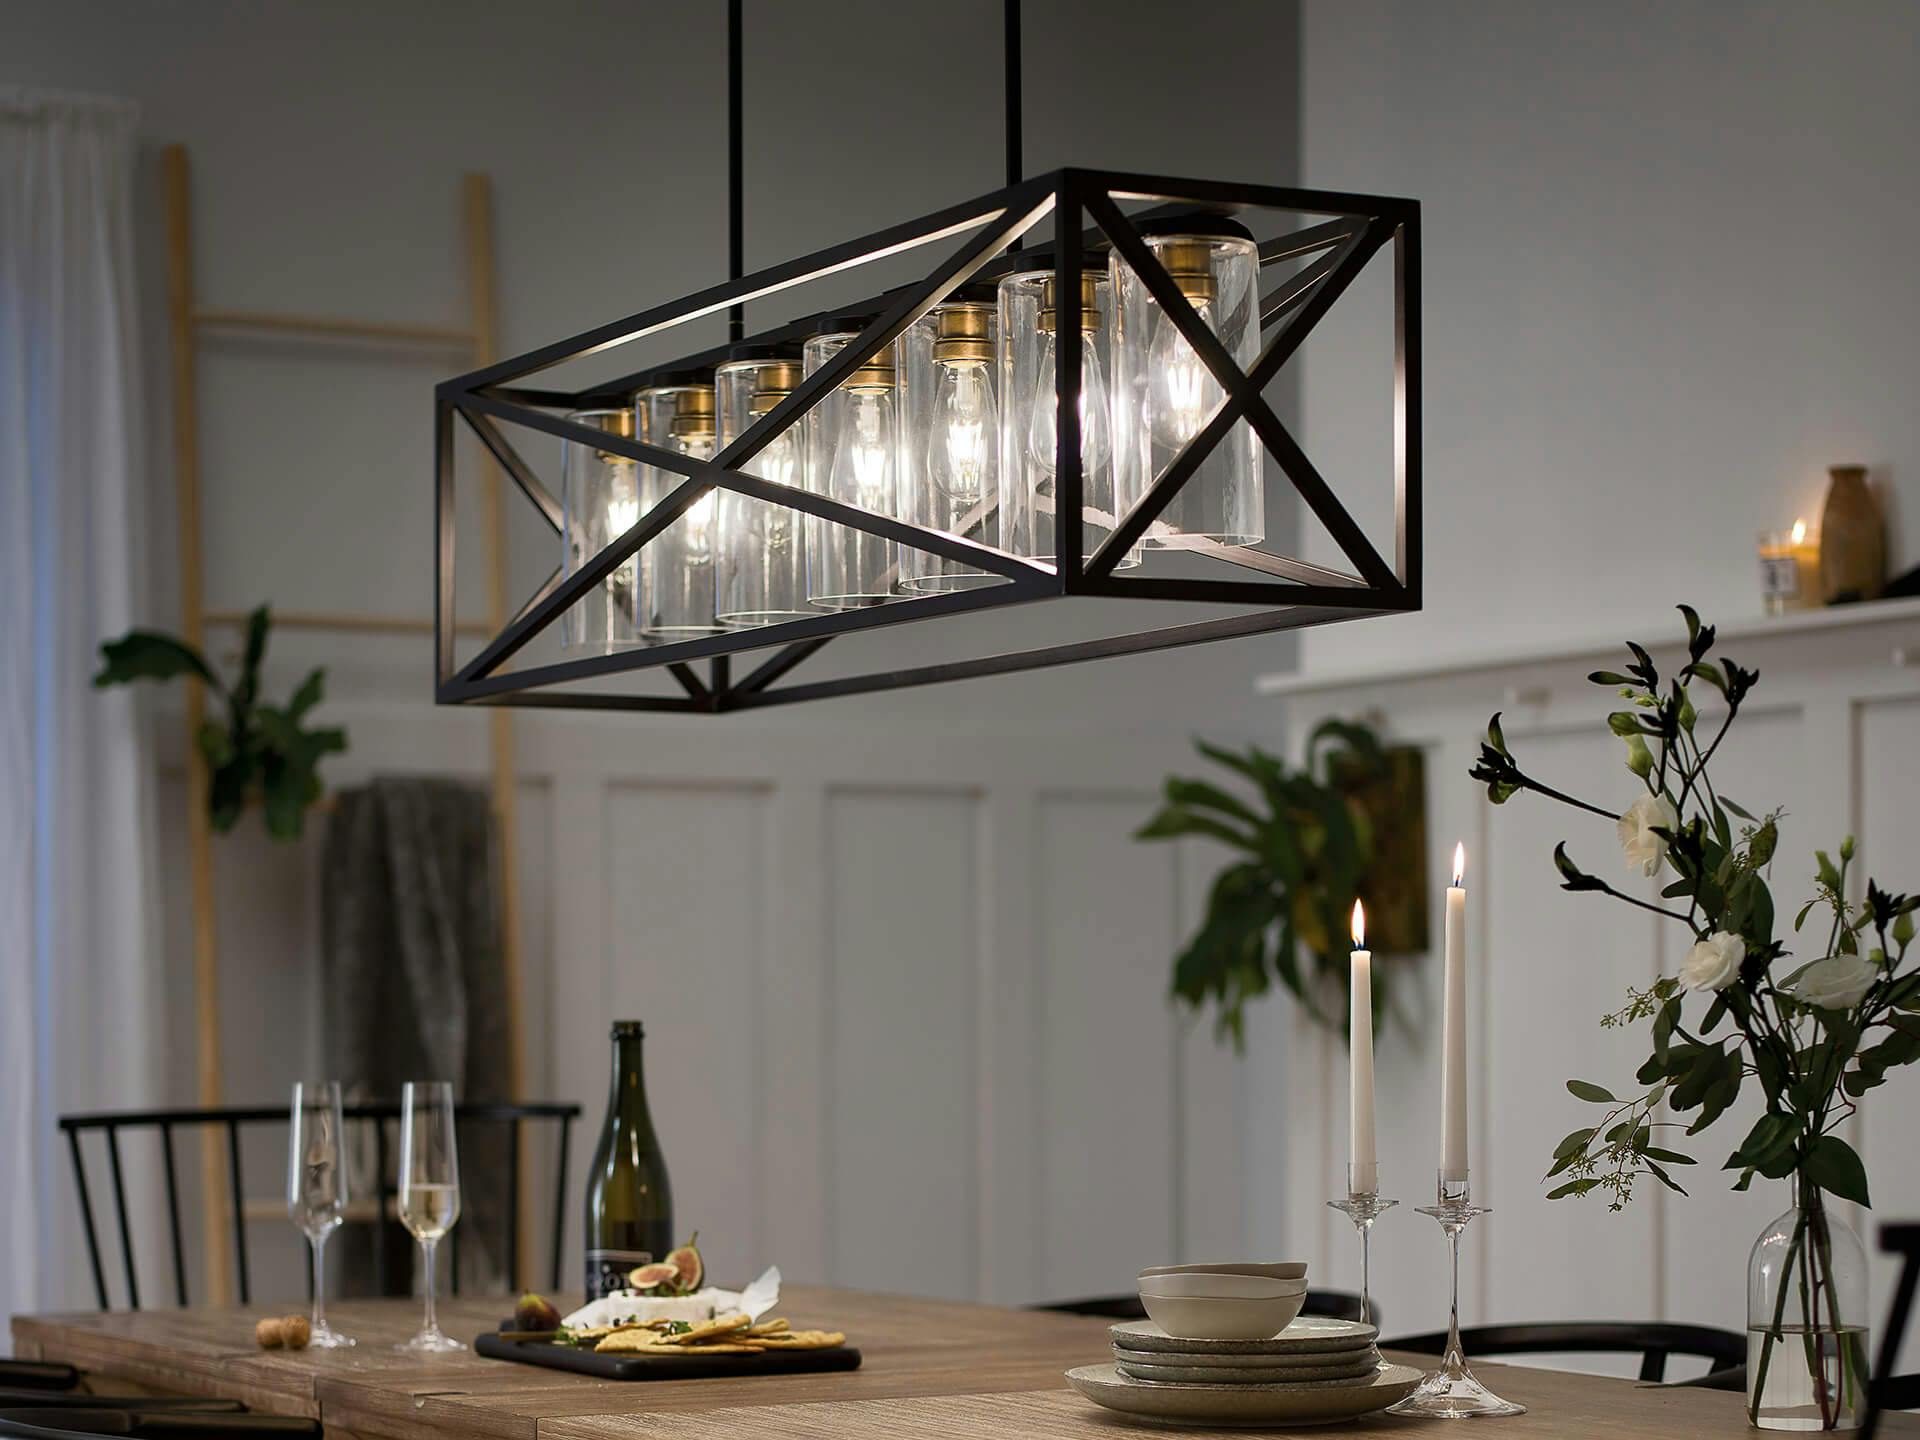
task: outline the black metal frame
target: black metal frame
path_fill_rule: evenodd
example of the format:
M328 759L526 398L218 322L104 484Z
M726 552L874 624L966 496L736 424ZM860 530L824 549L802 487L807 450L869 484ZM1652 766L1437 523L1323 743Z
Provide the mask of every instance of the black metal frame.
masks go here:
M1880 1335L1879 1348L1869 1387L1869 1405L1858 1434L1861 1440L1874 1440L1882 1413L1888 1410L1911 1410L1920 1407L1920 1375L1895 1375L1920 1279L1920 1222L1882 1224L1879 1229L1880 1251L1901 1256L1901 1267Z
M1063 664L1420 609L1422 592L1419 205L1411 200L1066 168L682 298L442 383L436 388L436 702L717 713ZM950 532L932 530L760 478L739 468L947 295L968 280L1051 267L1064 331L1079 325L1080 277L1089 244L1118 250L1226 393L1222 409L1190 440L1093 555L1083 563L1079 419L1079 349L1062 346L1057 366L1056 552L1051 561L1027 560ZM500 666L716 487L751 496L1000 576L1003 583L503 672ZM867 261L964 233L968 238L921 282L873 298L876 319L765 416L708 462L585 426L557 412L629 403L640 374L568 393L521 386L539 372ZM503 420L685 477L637 522L566 577L557 568L508 625L463 666L454 656L455 492L453 421L458 414L558 535L565 524L560 504L502 432ZM1395 548L1391 564L1378 553L1260 392L1376 253L1390 242L1394 253ZM1115 566L1239 421L1249 423L1357 574L1250 549L1210 546L1200 552L1260 578L1127 577ZM836 635L1070 595L1257 606L1259 612L984 657L794 685L775 683ZM1136 228L1141 218L1259 208L1334 217L1260 246L1261 265L1318 257L1261 299L1265 350L1244 373L1182 294ZM675 696L553 691L546 687L665 666L684 691ZM731 655L771 647L776 654L736 681ZM794 341L811 332L811 316L753 338ZM1051 213L1052 243L1012 250ZM680 366L715 362L725 348L683 357ZM1119 204L1140 200L1159 207L1128 219ZM710 660L705 683L689 666Z
M119 1138L121 1130L159 1130L175 1297L180 1307L189 1304L173 1133L180 1128L224 1127L226 1134L228 1181L239 1300L244 1304L251 1301L240 1140L242 1127L289 1124L289 1110L284 1106L99 1112L61 1116L57 1124L66 1137L78 1194L80 1214L97 1298L102 1311L111 1307L81 1139L88 1131L104 1131L128 1309L141 1309L138 1273L125 1192ZM463 1102L455 1106L456 1124L502 1125L508 1129L508 1161L507 1266L510 1283L519 1279L519 1163L522 1121L554 1121L559 1127L550 1259L553 1288L560 1289L571 1124L581 1116L581 1106L569 1103ZM380 1207L397 1192L389 1180L386 1123L402 1118L398 1103L344 1105L345 1121L374 1123ZM376 1227L376 1279L383 1287L386 1261L383 1227ZM458 1295L458 1227L451 1234L450 1289Z

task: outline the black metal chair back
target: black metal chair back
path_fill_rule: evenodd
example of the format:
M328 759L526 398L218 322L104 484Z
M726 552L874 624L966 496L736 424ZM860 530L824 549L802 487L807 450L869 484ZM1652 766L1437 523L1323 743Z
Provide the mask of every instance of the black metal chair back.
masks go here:
M1679 1384L1716 1389L1744 1389L1745 1336L1716 1327L1658 1322L1552 1322L1548 1323L1484 1325L1461 1330L1465 1352L1474 1356L1599 1353L1641 1354L1640 1381L1664 1382L1668 1357L1675 1355L1704 1358L1709 1366L1707 1375ZM1432 1355L1445 1354L1446 1332L1433 1332L1381 1342L1383 1347Z
M16 1440L77 1440L81 1437L127 1437L131 1440L322 1440L322 1427L319 1421L292 1417L175 1409L142 1410L118 1408L69 1409L0 1409L0 1436Z
M141 1309L137 1267L126 1196L119 1138L122 1131L159 1131L176 1304L185 1307L189 1301L173 1132L218 1127L225 1129L228 1192L238 1293L241 1303L251 1303L240 1136L244 1129L289 1124L287 1106L100 1112L62 1116L57 1123L66 1136L80 1203L80 1214L99 1306L110 1309L108 1284L94 1216L82 1137L95 1130L104 1134L128 1309ZM551 1243L551 1285L560 1289L570 1130L581 1111L577 1104L472 1102L456 1105L456 1124L500 1126L507 1132L508 1168L515 1180L506 1187L508 1212L505 1218L507 1272L511 1281L519 1276L519 1173L523 1122L553 1123L558 1128ZM371 1125L375 1141L378 1213L383 1216L397 1189L389 1161L388 1124L400 1120L399 1104L348 1104L343 1113L347 1122ZM451 1289L459 1293L458 1226L450 1237ZM384 1274L385 1248L376 1247L376 1264Z
M1031 1308L1061 1313L1108 1318L1119 1321L1144 1320L1148 1316L1139 1297L1137 1293L1042 1304ZM1360 1294L1338 1290L1308 1289L1300 1314L1312 1316L1343 1319L1358 1322L1364 1319L1364 1306ZM1376 1325L1380 1306L1374 1305Z
M1920 1374L1902 1376L1893 1374L1910 1320L1917 1285L1920 1281L1920 1222L1884 1223L1879 1230L1880 1250L1902 1256L1902 1267L1881 1336L1869 1392L1869 1406L1860 1434L1861 1440L1873 1440L1882 1410L1906 1410L1920 1408Z

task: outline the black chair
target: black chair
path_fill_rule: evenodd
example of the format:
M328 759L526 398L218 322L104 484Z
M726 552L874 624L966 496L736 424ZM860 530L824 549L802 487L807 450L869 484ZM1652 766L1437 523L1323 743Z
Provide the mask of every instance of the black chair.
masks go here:
M57 1123L66 1136L78 1192L81 1216L98 1303L104 1311L111 1303L94 1216L82 1137L91 1132L103 1132L129 1310L142 1308L126 1197L119 1139L122 1131L159 1131L176 1304L189 1304L173 1132L218 1127L225 1128L228 1191L239 1300L251 1303L241 1152L242 1130L289 1124L289 1110L283 1106L264 1107L101 1112L63 1116ZM560 1289L570 1130L582 1110L574 1104L472 1102L456 1106L456 1125L500 1126L506 1130L508 1173L518 1175L523 1122L548 1122L559 1127L551 1243L551 1286ZM398 1122L402 1111L397 1103L344 1106L346 1121L372 1127L379 1180L378 1213L384 1215L396 1191L387 1126ZM510 1279L519 1275L519 1186L508 1184L505 1223L507 1270ZM386 1225L375 1225L376 1288L384 1290L387 1262ZM459 1294L459 1227L450 1234L452 1294Z
M1147 1319L1146 1311L1137 1293L1040 1304L1030 1308L1053 1312L1113 1319L1119 1321ZM1364 1307L1359 1294L1335 1290L1308 1289L1300 1314L1360 1322L1364 1317ZM1379 1306L1375 1303L1375 1323L1378 1324Z
M1507 1355L1597 1353L1641 1355L1640 1381L1664 1383L1668 1356L1677 1355L1704 1358L1709 1364L1706 1375L1676 1384L1697 1388L1745 1390L1746 1336L1728 1330L1691 1324L1606 1322L1556 1322L1475 1326L1461 1330L1463 1347L1470 1357ZM1447 1333L1434 1332L1380 1342L1384 1348L1437 1356L1445 1353Z
M0 1436L16 1440L69 1440L97 1436L130 1437L134 1440L323 1440L320 1421L293 1417L161 1408L94 1408L88 1409L18 1408L0 1410Z
M321 1440L322 1429L318 1421L251 1414L239 1401L189 1396L102 1396L84 1389L84 1374L70 1364L0 1359L0 1436L20 1440L66 1440L82 1436L123 1436L149 1440Z
M1880 1250L1902 1256L1902 1267L1881 1337L1872 1380L1869 1386L1869 1407L1859 1434L1862 1440L1872 1440L1882 1411L1920 1409L1920 1375L1892 1375L1907 1330L1920 1273L1920 1222L1882 1224L1879 1231Z

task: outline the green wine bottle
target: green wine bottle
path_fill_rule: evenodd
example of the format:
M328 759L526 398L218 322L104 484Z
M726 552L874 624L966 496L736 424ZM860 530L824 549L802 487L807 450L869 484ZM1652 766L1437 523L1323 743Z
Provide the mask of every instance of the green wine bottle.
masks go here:
M589 1301L628 1287L628 1273L635 1267L663 1259L673 1246L672 1200L668 1173L648 1110L642 1067L643 1026L636 1020L620 1020L612 1025L613 1069L607 1115L593 1158L586 1186L585 1249L585 1294Z

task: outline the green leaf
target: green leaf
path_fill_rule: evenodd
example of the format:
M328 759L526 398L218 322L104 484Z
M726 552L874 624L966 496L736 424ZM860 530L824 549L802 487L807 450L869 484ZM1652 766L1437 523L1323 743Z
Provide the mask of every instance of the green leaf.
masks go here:
M1500 712L1496 712L1490 720L1487 729L1487 743L1500 755L1510 757L1500 724Z
M1668 1188L1684 1196L1688 1193L1669 1175L1661 1165L1650 1159L1645 1159L1646 1169L1662 1184Z
M1577 1155L1583 1151L1596 1132L1593 1126L1571 1132L1557 1145L1553 1153L1556 1159Z
M1670 1164L1697 1164L1696 1158L1686 1154L1659 1147L1645 1146L1642 1150L1643 1156Z
M313 670L298 689L287 706L287 713L296 721L304 717L323 697L325 671L323 667Z
M1597 1178L1585 1177L1564 1183L1549 1192L1546 1198L1552 1200L1573 1196L1582 1196L1590 1192L1599 1182Z
M1631 686L1634 682L1627 676L1616 672L1603 670L1589 673L1588 680L1593 684L1609 687L1622 687Z
M1596 891L1605 889L1603 882L1581 871L1567 855L1565 842L1560 842L1554 850L1554 863L1562 878L1562 888L1571 891Z
M1576 1098L1591 1103L1611 1104L1616 1103L1616 1097L1605 1088L1584 1080L1571 1079L1566 1082L1566 1090Z
M1840 874L1829 855L1823 850L1816 850L1816 857L1818 877L1822 885L1828 889L1838 892L1842 883Z
M141 680L167 680L185 675L200 679L217 692L223 693L217 679L198 651L173 637L155 632L134 630L119 639L101 643L102 668L93 678L94 687L102 687Z
M1167 805L1133 836L1138 840L1171 839L1198 835L1213 838L1237 849L1245 850L1253 848L1253 841L1246 835L1212 816L1196 814L1179 805Z
M1805 1174L1819 1187L1839 1197L1870 1208L1867 1177L1864 1166L1856 1152L1839 1136L1828 1134L1818 1138L1807 1153L1804 1164Z
M1757 823L1756 816L1725 796L1719 796L1720 804L1735 816L1751 823Z

